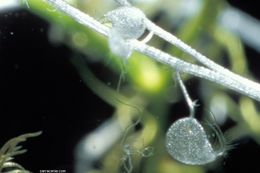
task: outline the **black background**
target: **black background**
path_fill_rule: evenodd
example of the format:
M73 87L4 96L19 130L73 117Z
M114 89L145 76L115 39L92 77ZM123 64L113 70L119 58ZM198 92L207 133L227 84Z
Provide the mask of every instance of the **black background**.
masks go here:
M74 147L82 136L99 125L102 120L109 117L112 113L113 109L103 102L90 91L82 82L76 71L69 61L69 59L73 53L69 48L64 45L53 45L49 43L48 36L49 24L45 21L25 10L19 9L0 13L0 121L0 143L2 145L7 140L20 134L42 130L43 134L37 138L31 139L24 143L24 147L29 149L28 153L17 157L16 161L32 171L37 172L42 169L64 169L71 173L73 169L73 151ZM220 170L211 170L208 172L233 172L240 170L239 172L260 172L258 162L260 154L260 148L252 139L248 138L240 140L236 149L231 150L229 154L224 160ZM239 1L229 1L231 4L247 12L260 20L257 2ZM250 68L256 76L260 76L260 72L258 69L260 61L258 60L259 54L246 46L246 54L248 55Z
M48 40L48 32L49 26L46 22L25 10L18 9L0 14L0 118L0 141L1 145L9 139L16 136L24 133L33 132L41 130L43 134L36 138L31 138L27 142L23 143L24 147L29 149L28 153L17 157L15 161L34 172L39 172L39 170L64 169L68 172L72 172L73 156L73 151L76 144L86 133L99 125L101 121L110 116L113 110L92 93L81 81L73 65L71 65L69 58L72 52L64 45L53 46Z

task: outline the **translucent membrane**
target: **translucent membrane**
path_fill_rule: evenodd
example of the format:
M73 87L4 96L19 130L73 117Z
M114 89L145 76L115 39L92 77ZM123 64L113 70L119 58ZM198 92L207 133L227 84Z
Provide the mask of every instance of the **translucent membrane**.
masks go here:
M111 27L115 28L122 37L122 38L127 39L136 39L140 37L144 32L146 28L144 21L145 16L143 12L140 10L134 7L120 7L108 13L104 16L111 22L113 26Z
M215 160L219 156L223 153L224 147L217 151L214 150L210 142L204 129L201 125L194 117L190 117L180 119L173 123L167 132L166 137L166 147L168 152L172 157L181 162L186 164L195 165L201 165L209 163ZM215 132L219 136L224 134L221 134L216 131ZM219 139L219 143L223 141Z
M123 6L116 9L110 12L105 15L106 19L112 23L112 28L110 29L109 40L109 44L111 51L115 54L119 56L128 58L131 54L132 52L132 48L128 41L129 40L133 39L137 39L141 36L142 36L145 31L146 25L145 27L144 20L145 16L143 12L140 10L134 7L127 6Z

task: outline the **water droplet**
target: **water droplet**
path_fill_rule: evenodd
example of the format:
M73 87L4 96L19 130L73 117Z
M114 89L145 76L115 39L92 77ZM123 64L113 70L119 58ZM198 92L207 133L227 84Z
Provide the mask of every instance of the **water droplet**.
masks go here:
M212 146L203 127L196 119L192 117L184 118L178 120L172 124L168 131L166 135L166 147L168 152L172 157L181 162L186 164L195 165L201 165L209 163L215 160L220 155L219 151L215 151Z

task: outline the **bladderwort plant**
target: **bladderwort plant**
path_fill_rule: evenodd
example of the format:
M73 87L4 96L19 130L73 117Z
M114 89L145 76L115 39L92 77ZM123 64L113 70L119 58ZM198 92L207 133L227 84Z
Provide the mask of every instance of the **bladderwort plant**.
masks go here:
M222 134L214 124L213 130L216 134L218 140L220 144L220 148L215 150L209 140L205 130L199 122L194 117L195 112L194 108L196 104L191 100L185 87L180 78L179 73L186 73L200 78L205 79L225 87L256 100L260 102L260 85L257 83L236 74L216 63L200 53L170 33L164 30L149 20L141 10L133 6L127 0L119 0L115 1L121 6L103 15L106 19L105 23L100 22L89 15L80 11L62 0L44 0L49 4L58 10L65 13L79 23L95 31L108 38L108 44L112 52L125 60L129 59L134 51L136 51L170 67L176 71L178 81L190 110L190 116L176 121L169 129L166 136L166 147L168 151L175 159L187 164L198 165L206 164L215 160L225 152L227 148ZM194 58L200 65L194 64L183 60L159 49L147 45L154 35L168 42ZM176 135L181 136L180 141L186 145L182 145L171 138L176 138ZM143 39L141 39L146 31L150 33ZM106 22L112 23L109 27ZM190 144L197 140L193 146ZM181 131L178 129L185 129L186 131ZM199 133L195 137L193 133ZM130 150L125 150L126 154ZM133 171L130 168L128 172ZM130 154L125 156L131 156Z
M97 20L73 7L64 1L62 0L46 0L49 4L68 15L78 22L105 36L110 37L112 43L113 42L120 43L124 41L123 45L118 46L122 46L122 52L120 52L121 48L113 47L118 45L110 45L112 51L117 54L122 55L126 58L128 58L134 50L155 59L157 61L167 65L180 72L187 73L211 81L228 88L259 101L260 101L260 84L233 73L227 69L215 63L205 56L195 50L170 33L164 30L146 18L142 11L132 6L124 0L118 1L121 5L125 5L127 6L122 6L107 14L108 17L114 25L110 28ZM147 40L143 41L137 40L144 31L144 29L148 29L149 31L186 52L198 61L203 64L203 66L192 64L184 61L167 53L146 44ZM112 39L112 36L117 37Z
M208 135L204 128L198 121L194 116L196 103L192 101L184 84L181 79L179 72L176 73L176 78L179 84L184 96L190 111L189 117L179 119L171 125L167 132L166 137L166 147L168 152L171 156L177 160L186 164L195 165L203 165L214 161L220 156L224 155L228 148L227 143L223 134L218 126L215 122L211 123L210 121L208 124L212 129L214 133ZM215 150L212 143L210 143L209 136L214 135L217 137L217 141L219 148Z

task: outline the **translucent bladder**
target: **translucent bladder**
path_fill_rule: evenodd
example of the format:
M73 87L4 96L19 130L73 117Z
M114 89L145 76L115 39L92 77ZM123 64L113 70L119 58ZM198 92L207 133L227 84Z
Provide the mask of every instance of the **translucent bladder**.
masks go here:
M203 165L214 161L220 156L224 154L227 149L226 141L223 134L218 126L215 121L214 117L211 118L213 119L205 124L209 127L207 128L203 127L199 121L194 117L194 110L195 103L191 99L184 84L181 79L178 71L176 76L187 103L190 110L190 114L189 117L179 119L171 125L166 134L166 148L169 154L175 159L183 163L193 165ZM212 143L209 137L211 136L215 136L217 140L217 143ZM207 135L206 129L209 131ZM218 146L217 149L214 145Z
M226 147L224 139L223 134L218 131L214 128L212 129L218 139L219 145L220 146L218 149L214 149L213 145L208 138L209 134L208 135L203 127L195 118L191 117L186 117L188 118L183 118L178 120L171 125L167 132L166 137L166 147L168 152L172 157L181 162L186 164L195 165L203 165L215 161L217 157L223 155L225 152Z

